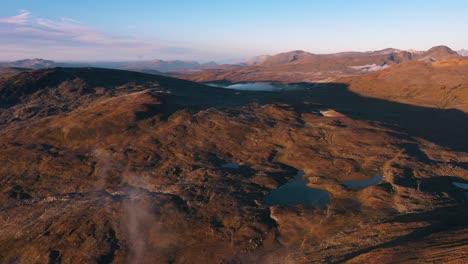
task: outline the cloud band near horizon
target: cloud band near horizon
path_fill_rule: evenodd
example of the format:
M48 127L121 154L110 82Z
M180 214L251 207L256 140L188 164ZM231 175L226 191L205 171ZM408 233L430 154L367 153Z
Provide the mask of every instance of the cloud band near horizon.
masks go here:
M118 35L100 31L86 25L81 22L71 18L64 17L57 20L53 20L34 16L28 10L20 10L18 14L13 16L0 18L0 61L5 61L39 57L56 60L67 61L139 60L146 59L168 59L197 60L220 59L232 56L228 54L222 54L198 48L190 47L193 45L157 40L152 40L130 36Z

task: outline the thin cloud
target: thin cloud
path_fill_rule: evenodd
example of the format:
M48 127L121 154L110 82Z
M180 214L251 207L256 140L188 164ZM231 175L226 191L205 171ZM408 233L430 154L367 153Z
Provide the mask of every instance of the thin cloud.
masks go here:
M105 33L99 32L82 24L76 20L68 18L62 18L58 20L53 20L42 18L37 18L31 17L30 12L26 11L22 11L19 15L0 19L0 33L9 33L13 36L22 38L23 39L30 39L34 41L39 40L54 40L59 43L66 42L74 42L78 43L102 45L121 44L129 44L134 42L127 38L114 36Z
M15 16L0 18L0 52L0 60L11 60L33 56L62 60L132 60L144 58L151 59L159 58L164 59L201 60L212 59L220 54L213 53L215 49L209 50L194 48L194 44L186 43L182 44L166 41L153 41L148 39L107 33L100 31L88 26L81 22L71 18L63 18L54 20L35 16L27 10L22 10ZM22 52L14 52L18 49ZM225 57L224 54L218 57Z
M77 24L81 23L81 22L71 18L66 17L62 17L61 20L64 21L68 22L77 23Z
M0 23L9 24L24 25L28 23L30 12L26 10L20 10L20 12L18 15L10 17L0 18Z
M14 44L18 47L22 47L22 50L29 50L39 53L41 52L49 54L53 52L52 47L59 52L68 49L68 54L79 54L88 53L94 57L106 49L116 53L124 51L128 54L133 51L138 53L154 51L160 47L157 43L149 43L143 40L125 36L120 36L98 31L81 23L82 22L69 18L62 18L58 20L54 20L32 16L30 12L23 10L18 15L4 18L0 18L0 35L4 36L0 41L0 48L5 49L11 48Z

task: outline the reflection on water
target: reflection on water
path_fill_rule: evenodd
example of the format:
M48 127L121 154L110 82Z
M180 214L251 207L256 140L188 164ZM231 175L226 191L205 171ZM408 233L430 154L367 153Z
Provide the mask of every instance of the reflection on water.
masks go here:
M300 89L301 87L300 85L290 84L267 83L265 83L267 82L254 82L250 83L245 83L229 84L209 83L205 83L205 85L216 87L245 91L284 91L289 90Z
M307 186L308 180L304 178L304 172L299 171L296 175L293 181L286 184L273 191L268 195L264 199L265 203L269 205L298 205L317 206L322 207L326 206L330 202L330 198L327 192L322 190L318 189L311 188Z
M375 177L367 180L351 181L346 181L342 182L342 184L350 188L364 188L377 184L383 180L383 177L381 176L377 176Z
M463 189L468 190L468 183L463 183L453 182L452 184L457 187Z

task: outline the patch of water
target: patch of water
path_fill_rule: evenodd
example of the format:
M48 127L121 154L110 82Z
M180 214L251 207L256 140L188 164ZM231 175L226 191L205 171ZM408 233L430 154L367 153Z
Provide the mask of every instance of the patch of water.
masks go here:
M249 83L245 83L229 84L209 83L205 83L205 85L222 88L238 90L243 91L268 91L275 92L288 90L292 90L301 88L300 85L288 84L282 84L262 82L253 82Z
M466 190L468 190L468 183L462 183L456 182L452 182L453 185L459 188Z
M330 202L330 198L328 193L323 190L311 188L307 186L308 180L304 178L304 171L298 171L292 182L287 183L272 191L263 199L267 205L300 205L315 206L324 207Z
M365 180L353 181L346 181L342 182L342 184L350 188L364 188L380 183L383 179L383 177L381 176L376 176L376 177L369 179Z
M238 169L239 169L240 166L238 164L234 163L228 163L221 165L221 168Z

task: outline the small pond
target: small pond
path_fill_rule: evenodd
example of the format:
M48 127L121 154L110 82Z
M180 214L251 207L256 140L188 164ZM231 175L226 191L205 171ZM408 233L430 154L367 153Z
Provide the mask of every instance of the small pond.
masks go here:
M311 188L307 186L308 180L304 178L304 172L299 170L292 182L287 183L272 191L263 199L267 205L301 205L312 206L325 207L329 203L330 199L329 195L326 191L318 189Z
M222 168L237 169L239 169L240 165L235 163L224 163L226 164L222 164L221 167Z
M341 183L344 185L350 188L355 188L359 189L364 188L380 183L383 179L383 177L381 176L376 176L376 177L369 179L365 180L353 181L345 181Z

